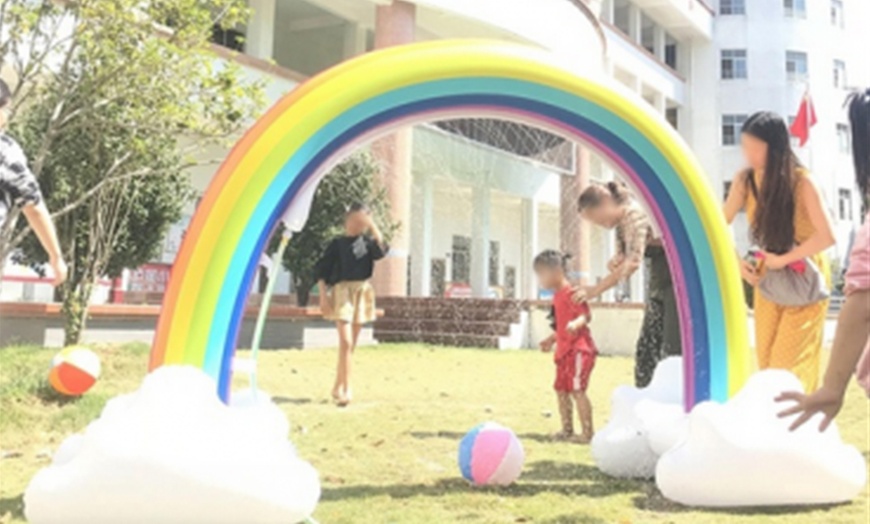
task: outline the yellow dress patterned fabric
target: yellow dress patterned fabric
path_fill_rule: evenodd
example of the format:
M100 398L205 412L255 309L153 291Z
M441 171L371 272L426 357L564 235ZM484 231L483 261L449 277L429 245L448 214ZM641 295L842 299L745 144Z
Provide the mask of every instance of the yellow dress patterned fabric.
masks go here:
M807 392L815 391L818 386L820 371L820 357L823 341L824 326L829 304L828 300L805 306L797 307L782 306L765 299L756 287L754 294L754 306L756 349L760 369L774 368L790 370L799 378ZM806 205L798 192L794 222L796 242L801 244L815 233ZM827 257L823 252L811 257L830 284L830 265ZM751 191L747 191L746 211L750 221L754 221L754 216L757 203ZM801 169L799 184L810 182L808 173ZM756 182L760 188L764 178L756 173Z

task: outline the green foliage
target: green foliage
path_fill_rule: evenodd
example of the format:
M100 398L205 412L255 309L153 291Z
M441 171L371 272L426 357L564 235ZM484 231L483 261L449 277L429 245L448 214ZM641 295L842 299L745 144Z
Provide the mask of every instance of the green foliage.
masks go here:
M351 203L362 202L370 206L375 221L388 242L401 225L391 220L390 205L385 190L378 180L377 164L369 153L360 153L345 160L324 177L317 188L305 228L291 239L283 260L284 265L292 274L299 304L306 306L310 290L316 282L314 276L314 266L329 242L343 231L344 214ZM273 240L273 251L276 244Z
M209 40L215 27L230 28L244 22L249 12L245 0L82 0L75 2L34 2L30 0L5 0L0 11L0 54L19 79L14 95L12 134L22 143L55 218L64 255L70 266L70 278L60 291L67 317L66 343L76 343L83 328L93 284L102 276L113 276L155 258L169 225L177 221L192 195L186 172L193 166L215 163L221 158L208 158L206 151L222 151L208 145L227 145L263 108L263 83L247 81L239 65L218 59ZM34 238L27 238L28 229L22 226L16 233L0 235L0 255L21 246L25 262L41 263L46 257Z

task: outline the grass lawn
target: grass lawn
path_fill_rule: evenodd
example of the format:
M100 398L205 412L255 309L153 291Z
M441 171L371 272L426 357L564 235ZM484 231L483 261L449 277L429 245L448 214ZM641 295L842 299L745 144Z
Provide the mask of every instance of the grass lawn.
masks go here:
M529 351L502 352L403 345L361 349L356 362L355 404L340 410L327 402L334 364L333 351L274 351L261 353L260 382L289 416L293 428L290 437L303 457L311 461L322 475L323 495L315 516L322 524L359 523L524 523L627 524L631 523L724 524L755 522L799 524L836 523L866 523L870 517L870 500L867 493L853 503L837 506L736 511L700 511L671 504L659 494L653 482L613 480L596 471L587 446L549 442L546 436L559 428L552 391L552 365L550 357ZM98 415L108 397L136 388L146 369L147 350L144 346L100 347L104 375L91 393L76 401L62 401L45 389L44 380L53 351L34 348L7 348L0 352L0 523L23 522L22 493L32 475L50 461L49 456L67 434L79 430ZM460 478L455 461L458 441L468 428L491 419L513 428L521 436L527 455L525 471L518 484L506 489L473 489ZM624 358L600 358L592 379L591 393L599 426L606 420L612 388L632 379L632 361ZM866 457L870 449L867 401L854 386L838 423L845 440L857 446Z

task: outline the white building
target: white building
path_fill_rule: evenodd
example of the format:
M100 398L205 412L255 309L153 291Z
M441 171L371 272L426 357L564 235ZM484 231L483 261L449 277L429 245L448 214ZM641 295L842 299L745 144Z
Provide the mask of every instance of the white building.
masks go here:
M870 19L870 6L864 0L718 0L712 42L693 45L693 71L689 85L692 108L689 127L684 133L707 171L714 186L722 192L742 164L739 143L739 126L746 117L759 110L772 110L790 119L795 117L804 94L809 90L818 118L806 147L795 149L823 189L835 221L838 240L836 255L843 256L851 233L860 218L860 199L854 187L854 171L852 167L848 120L842 105L850 87L870 86L870 61L867 57L870 41L867 30ZM740 243L745 247L747 243L745 219L735 229Z
M741 165L739 149L733 144L742 118L762 108L794 116L809 80L819 120L803 158L819 176L837 217L841 251L860 212L845 144L844 85L870 85L869 61L860 53L870 48L870 38L860 32L870 21L865 0L408 0L249 0L254 14L247 26L215 35L220 57L240 63L251 77L269 79L268 96L273 102L308 78L342 61L375 48L414 41L453 38L493 38L541 47L559 55L567 66L584 71L599 70L634 90L676 127L693 148L719 193ZM411 195L398 195L397 215L407 227L396 243L398 254L379 277L382 294L427 296L445 293L536 298L530 259L539 249L560 247L579 254L574 270L587 277L602 276L613 247L612 234L580 223L574 208L579 185L615 175L601 160L555 137L523 126L473 119L448 124L417 126L407 140L395 140L379 151L387 169L397 176L397 158L410 154L410 171L398 174L412 178ZM127 291L159 291L186 225L184 221L170 232L163 258L145 271L132 272L118 285ZM3 299L44 296L10 282L3 286ZM215 171L203 169L193 173L194 186L204 192ZM638 274L626 289L633 300L642 300L643 276ZM289 275L281 275L277 293L290 292Z

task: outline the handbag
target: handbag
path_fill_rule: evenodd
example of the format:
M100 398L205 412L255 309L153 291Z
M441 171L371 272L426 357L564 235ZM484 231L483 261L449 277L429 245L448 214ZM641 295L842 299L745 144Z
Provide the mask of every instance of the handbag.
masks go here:
M803 259L780 269L767 269L758 284L759 291L764 298L779 305L790 307L798 307L810 305L828 299L830 295L830 290L825 277L815 262L809 259ZM753 172L749 172L750 188L757 199L757 188Z
M768 269L759 281L758 287L762 296L770 301L783 306L794 307L807 306L828 299L831 294L824 276L818 267L812 260L805 259L781 269Z

